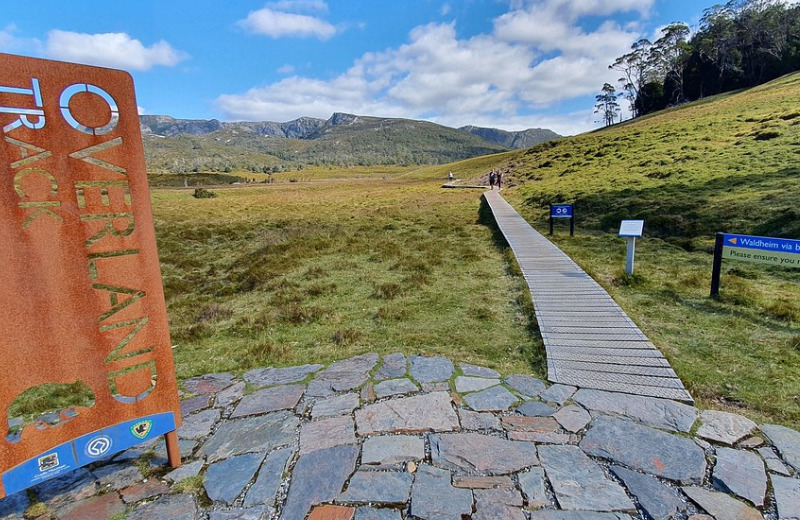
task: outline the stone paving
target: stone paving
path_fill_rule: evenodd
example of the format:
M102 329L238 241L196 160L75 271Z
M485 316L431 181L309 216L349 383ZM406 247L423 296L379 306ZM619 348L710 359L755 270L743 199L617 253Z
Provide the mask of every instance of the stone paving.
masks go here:
M607 293L604 289L557 247L534 229L494 190L483 193L499 227L514 253L532 296L538 326L546 349L549 380L568 385L692 402L692 398L661 353Z
M130 449L106 461L0 500L0 520L25 518L167 520L467 520L573 520L692 519L743 520L800 518L800 433L779 425L758 425L744 417L720 411L704 411L676 401L547 383L524 374L502 375L491 369L435 357L367 354L331 364L251 370L238 379L231 374L213 374L184 381L183 420L179 433L183 465L175 470L168 469L163 441Z

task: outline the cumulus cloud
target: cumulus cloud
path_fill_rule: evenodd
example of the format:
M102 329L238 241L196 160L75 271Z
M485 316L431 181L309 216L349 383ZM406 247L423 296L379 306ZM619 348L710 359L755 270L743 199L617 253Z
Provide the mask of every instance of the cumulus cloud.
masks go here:
M331 39L337 32L336 27L319 17L301 13L305 12L320 13L326 13L328 8L326 2L316 1L282 1L268 4L262 9L250 12L246 18L238 22L239 26L252 33L264 35L274 38L292 37L301 38L315 37L321 40Z
M379 52L365 53L348 70L333 78L325 80L295 76L247 92L220 96L216 104L228 118L286 121L304 115L325 118L337 111L360 114L428 119L452 126L471 124L503 128L552 127L562 134L575 133L595 126L591 108L591 96L586 110L561 118L546 115L545 107L580 97L595 95L604 82L615 83L619 73L607 69L616 57L624 54L641 35L637 23L621 26L613 21L591 25L581 24L582 18L604 16L622 12L644 18L655 0L513 0L509 11L494 19L493 32L466 38L458 38L455 23L433 23L413 28L406 44Z
M146 71L155 66L173 66L186 59L188 55L175 49L163 39L149 47L125 33L110 33L90 34L53 30L48 33L44 54L52 58L88 64L133 70Z

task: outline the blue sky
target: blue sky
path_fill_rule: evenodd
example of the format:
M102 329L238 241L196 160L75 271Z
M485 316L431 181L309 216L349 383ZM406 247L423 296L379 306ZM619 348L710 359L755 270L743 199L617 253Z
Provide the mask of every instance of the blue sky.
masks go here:
M6 1L0 14L0 52L123 68L133 74L141 113L200 119L288 121L304 115L327 119L334 112L429 120L450 126L474 125L516 130L533 127L547 127L563 134L575 134L600 125L592 111L594 96L605 81L614 82L620 74L608 70L608 65L641 37L655 38L661 26L680 20L696 26L704 9L718 2L701 0L292 0L281 1L161 0L112 1L76 0L37 0L33 9L30 2Z

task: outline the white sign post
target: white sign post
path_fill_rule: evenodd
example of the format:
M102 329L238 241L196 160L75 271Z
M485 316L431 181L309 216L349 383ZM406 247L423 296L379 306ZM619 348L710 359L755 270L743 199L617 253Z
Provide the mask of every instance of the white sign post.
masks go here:
M627 238L627 243L626 266L625 271L627 275L633 274L634 268L635 244L636 238L642 236L643 232L644 220L623 220L620 225L619 236Z

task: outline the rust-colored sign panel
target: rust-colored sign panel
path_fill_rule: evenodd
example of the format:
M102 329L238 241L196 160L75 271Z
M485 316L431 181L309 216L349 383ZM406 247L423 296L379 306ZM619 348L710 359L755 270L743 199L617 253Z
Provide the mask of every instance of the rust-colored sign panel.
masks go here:
M181 418L146 176L143 150L132 78L122 71L0 54L0 307L0 498L159 435L167 434L171 464L178 465L176 429ZM34 393L71 385L73 389L81 385L92 393L89 404L65 408L56 415L22 427L19 418L8 416L11 409Z

